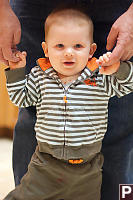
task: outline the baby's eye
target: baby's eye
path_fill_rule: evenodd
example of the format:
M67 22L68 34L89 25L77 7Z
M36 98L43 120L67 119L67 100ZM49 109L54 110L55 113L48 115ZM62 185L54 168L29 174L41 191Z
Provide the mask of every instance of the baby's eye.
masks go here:
M78 49L78 48L82 48L83 46L80 44L76 44L74 47Z
M63 48L65 46L62 44L57 44L56 47L59 48Z

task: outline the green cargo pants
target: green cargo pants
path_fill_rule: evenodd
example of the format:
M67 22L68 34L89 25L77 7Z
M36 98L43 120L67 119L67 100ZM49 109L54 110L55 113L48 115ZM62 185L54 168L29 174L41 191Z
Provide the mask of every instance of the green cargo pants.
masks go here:
M48 154L39 152L38 147L33 155L26 174L22 179L21 184L17 186L14 190L7 195L4 200L100 200L100 195L102 178L102 174L101 169L103 162L103 157L100 153L96 155L92 158L86 162L79 164L71 164L66 161L60 160L55 158Z

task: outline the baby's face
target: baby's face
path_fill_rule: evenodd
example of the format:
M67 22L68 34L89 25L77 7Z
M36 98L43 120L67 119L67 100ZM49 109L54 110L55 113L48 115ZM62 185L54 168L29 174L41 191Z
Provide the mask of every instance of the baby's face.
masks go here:
M84 25L80 26L79 25L79 24L75 25L72 21L63 25L54 24L50 27L46 43L45 44L45 56L48 57L53 67L58 73L60 76L60 74L64 76L70 76L75 75L82 71L86 65L88 60L88 59L93 56L89 54L91 45L91 40L89 37L89 32L88 28L90 27Z

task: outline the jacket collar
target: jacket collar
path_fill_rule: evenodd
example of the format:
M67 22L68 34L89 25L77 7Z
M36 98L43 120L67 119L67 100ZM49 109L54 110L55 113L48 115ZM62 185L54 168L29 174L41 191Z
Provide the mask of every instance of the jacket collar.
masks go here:
M81 74L81 76L79 76L78 80L80 81L84 80L93 76L93 77L96 76L99 71L99 67L97 63L96 62L96 58L94 57L92 58L91 58L88 62L86 66ZM54 70L48 58L39 58L37 61L37 63L42 70L43 71L49 76L53 76L57 78L58 78L56 71Z

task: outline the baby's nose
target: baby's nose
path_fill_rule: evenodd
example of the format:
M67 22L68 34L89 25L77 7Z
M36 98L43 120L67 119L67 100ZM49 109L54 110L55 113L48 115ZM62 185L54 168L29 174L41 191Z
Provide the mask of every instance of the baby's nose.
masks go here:
M72 57L74 54L72 49L70 48L66 49L66 50L64 54L65 57Z

